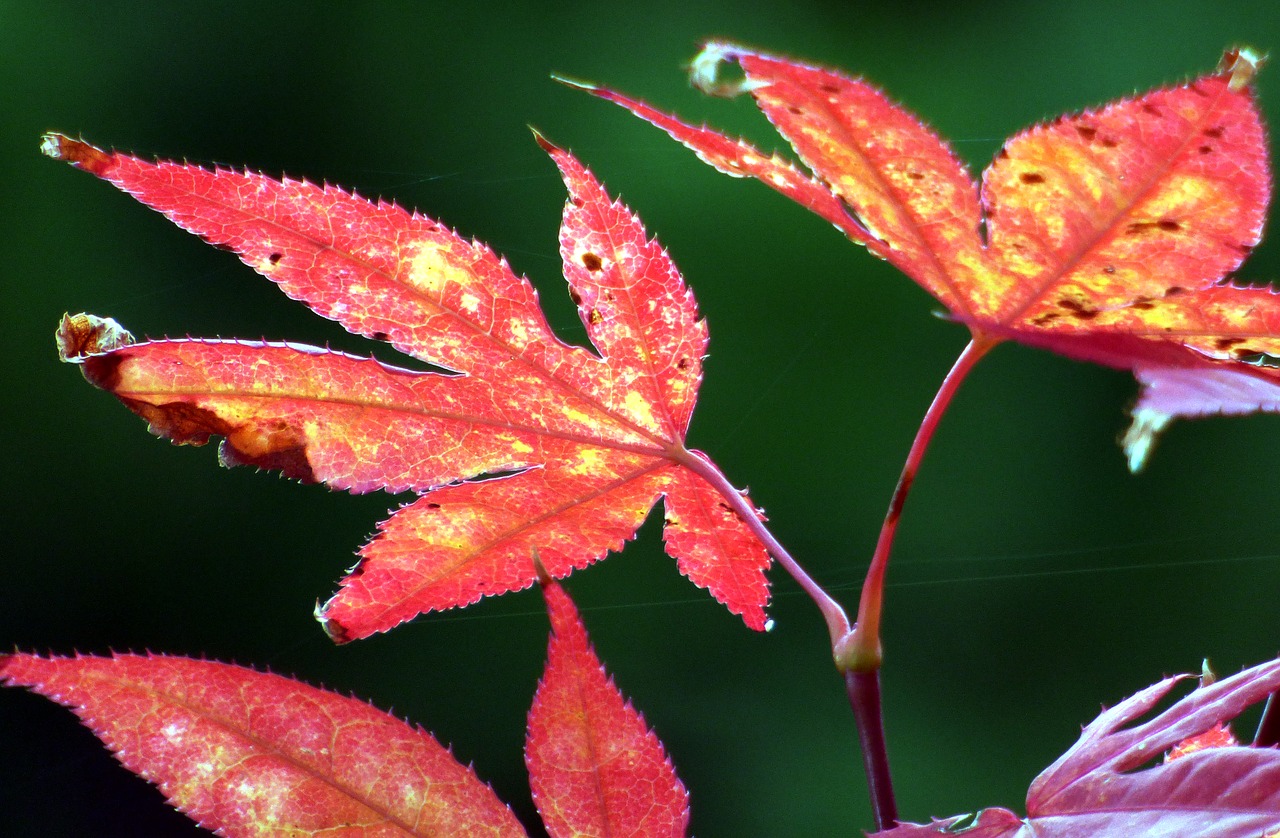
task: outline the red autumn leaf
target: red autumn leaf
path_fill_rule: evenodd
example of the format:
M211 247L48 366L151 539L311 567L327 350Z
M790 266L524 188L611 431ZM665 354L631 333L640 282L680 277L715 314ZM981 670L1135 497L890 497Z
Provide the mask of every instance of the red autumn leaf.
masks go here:
M1280 688L1280 659L1256 666L1234 676L1196 690L1150 720L1124 728L1153 709L1178 681L1191 676L1171 676L1099 714L1070 749L1030 785L1025 819L1005 809L986 809L963 834L975 838L1089 838L1096 836L1167 835L1183 838L1254 838L1280 829L1280 749L1237 746L1207 748L1161 764L1143 767L1171 746L1223 724ZM955 834L963 815L923 825L909 824L876 833L874 838L912 838Z
M1159 431L1175 417L1280 410L1280 370L1257 363L1263 357L1280 355L1280 302L1270 289L1241 287L1224 280L1259 240L1270 191L1267 147L1250 85L1260 60L1249 50L1229 51L1217 73L1031 128L1007 142L978 187L950 149L915 117L859 78L714 42L694 62L694 83L713 93L748 92L817 178L739 141L692 126L617 93L580 84L657 125L724 173L757 178L833 223L849 237L906 272L987 344L1013 339L1079 359L1132 370L1143 388L1123 443L1132 469L1141 468ZM735 62L745 77L734 84L716 78L725 62Z
M551 838L562 836L626 836L645 838L685 835L689 816L687 793L664 753L661 743L613 684L595 655L574 605L559 586L551 581L543 587L552 624L547 666L529 714L526 755L534 801Z
M427 733L358 700L311 687L285 677L219 663L174 657L127 655L47 659L23 654L0 656L0 681L29 688L73 710L129 770L156 784L169 802L202 826L226 836L429 836L521 836L526 834L508 808L468 768L461 765Z
M219 435L221 462L281 470L287 476L355 491L417 491L421 496L382 524L338 594L317 612L328 632L340 643L384 630L425 611L461 606L533 583L529 556L536 547L551 575L561 577L623 547L661 496L666 508L665 545L683 572L756 629L764 628L769 555L730 503L707 480L719 474L707 458L684 446L707 344L707 331L691 293L662 248L575 158L543 141L570 190L560 238L566 278L597 354L558 341L542 315L534 288L487 248L388 203L372 203L333 187L251 173L144 160L49 134L43 150L109 181L211 243L226 247L293 297L354 333L378 339L450 373L412 371L313 347L244 341L166 340L135 343L112 321L85 315L65 319L59 340L64 359L80 363L86 377L147 420L152 432L178 443L202 444Z

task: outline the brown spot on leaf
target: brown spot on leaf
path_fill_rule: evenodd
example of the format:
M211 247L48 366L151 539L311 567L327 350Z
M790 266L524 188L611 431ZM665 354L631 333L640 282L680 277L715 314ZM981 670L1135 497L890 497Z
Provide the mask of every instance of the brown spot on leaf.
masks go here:
M677 363L677 369L684 371L688 370L692 364L692 360L687 357L682 357Z
M1118 146L1118 142L1114 138L1108 137L1104 137L1100 142L1101 145L1106 148L1114 148Z
M830 84L824 83L819 86L819 89L825 92L830 93L837 93L841 90L837 86Z
M1202 130L1203 135L1216 139L1220 139L1224 134L1224 127L1220 125Z
M590 325L598 325L603 322L603 317L598 310L592 309L589 314L588 318Z
M1219 338L1215 343L1215 347L1220 350L1228 350L1244 342L1244 338Z
M1162 113L1160 109L1149 102L1142 105L1142 110L1150 115L1158 117L1162 115Z
M1075 127L1078 134L1086 141L1090 142L1094 140L1097 133L1097 129L1093 127L1084 125L1076 125Z
M1165 291L1165 298L1170 297L1185 293L1187 289L1180 286L1172 286Z
M1099 312L1095 309L1090 308L1079 301L1068 298L1060 298L1057 304L1062 308L1067 310L1069 316L1083 320L1090 320L1098 316Z
M601 270L603 264L601 259L597 254L590 252L586 252L581 256L581 260L584 266L590 271L597 271Z
M1131 235L1144 235L1153 231L1157 230L1165 232L1177 232L1182 229L1181 224L1175 220L1171 219L1162 219L1154 222L1150 221L1134 222L1127 225L1125 232Z
M279 263L283 258L284 254L279 252L273 252L268 256L268 260L270 264L275 265Z
M1197 148L1198 153L1202 155L1211 153L1213 149L1208 145L1202 145Z
M570 287L569 292L572 301L575 305L580 307L582 303L582 298L576 289Z
M1107 265L1103 267L1103 273L1110 275L1116 273L1116 268L1112 265Z
M792 114L796 115L800 115L804 113L802 109L793 105L787 107L787 111Z
M389 336L388 333L381 331L374 331L370 336L371 339L384 342L389 340Z
M1019 179L1022 183L1030 185L1043 183L1045 179L1043 175L1037 172L1025 172L1020 174Z

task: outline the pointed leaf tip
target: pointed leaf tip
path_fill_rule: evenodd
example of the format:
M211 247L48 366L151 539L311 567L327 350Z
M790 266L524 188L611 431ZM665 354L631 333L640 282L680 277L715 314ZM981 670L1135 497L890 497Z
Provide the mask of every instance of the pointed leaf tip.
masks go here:
M135 343L135 337L112 318L104 318L85 313L74 315L64 314L55 335L59 356L64 363L82 363L88 356L99 355Z
M549 154L554 155L562 152L562 149L550 142L542 132L534 126L530 125L528 127L540 147Z
M112 167L112 155L96 147L55 132L50 132L42 136L40 149L43 154L53 159L67 162L78 168L99 176Z
M549 75L551 79L566 86L577 89L593 92L600 89L597 85L553 72Z

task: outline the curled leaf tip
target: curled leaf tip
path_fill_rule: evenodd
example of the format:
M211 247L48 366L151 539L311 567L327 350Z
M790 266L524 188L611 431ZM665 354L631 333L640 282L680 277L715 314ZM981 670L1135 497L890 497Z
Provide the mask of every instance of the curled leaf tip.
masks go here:
M64 314L55 335L59 356L64 363L82 363L88 356L99 355L135 343L134 336L112 318L105 318L85 313L73 315Z
M64 161L93 174L100 175L111 167L111 155L91 145L55 132L50 132L42 136L40 149L43 154L53 159Z
M731 45L718 42L708 42L690 64L690 84L700 91L708 95L727 98L733 98L744 93L768 85L767 81L743 77L730 79L726 75L726 69L731 65L736 66L736 59L739 49Z
M1230 75L1228 85L1230 90L1235 91L1241 90L1253 82L1258 72L1267 61L1267 56L1250 47L1242 46L1231 48L1225 51L1218 68L1219 72Z

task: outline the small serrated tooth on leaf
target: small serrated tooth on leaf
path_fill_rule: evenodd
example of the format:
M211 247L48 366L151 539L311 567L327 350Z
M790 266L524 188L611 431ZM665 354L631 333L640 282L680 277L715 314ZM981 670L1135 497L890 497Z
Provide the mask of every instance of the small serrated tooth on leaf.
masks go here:
M1258 72L1267 61L1268 56L1261 54L1251 47L1242 46L1231 48L1225 51L1218 67L1219 73L1230 73L1228 86L1231 91L1239 91L1253 82Z
M732 98L755 89L767 86L770 82L759 80L744 78L725 78L725 68L738 65L734 59L737 50L728 45L709 41L690 64L690 84L704 94L726 98Z
M1136 474L1142 471L1154 447L1157 437L1171 422L1174 417L1160 411L1148 408L1139 408L1132 413L1132 423L1121 438L1120 443L1127 460L1130 472Z
M74 315L64 314L55 335L59 358L66 363L83 363L85 358L106 353L136 342L134 336L113 319L84 313Z

